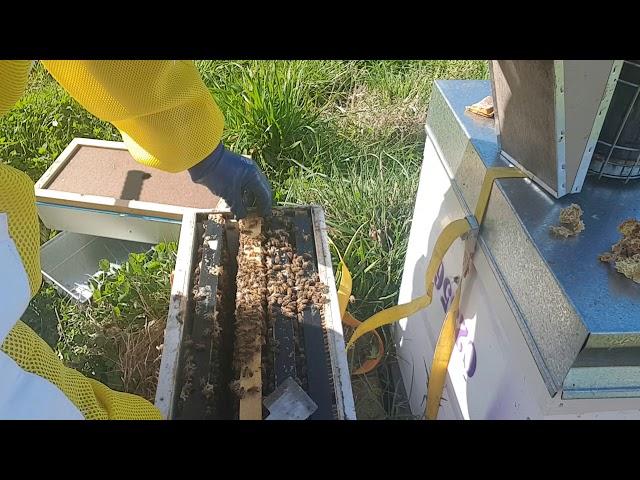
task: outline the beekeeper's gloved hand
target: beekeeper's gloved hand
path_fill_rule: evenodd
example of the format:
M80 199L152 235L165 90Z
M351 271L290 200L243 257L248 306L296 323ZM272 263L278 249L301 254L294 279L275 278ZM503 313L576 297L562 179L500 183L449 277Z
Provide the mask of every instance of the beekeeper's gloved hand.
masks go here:
M224 199L229 206L233 214L239 219L247 217L247 209L255 205L260 216L271 215L272 201L272 190L266 177L254 161L225 148L222 141L219 146L203 161L189 169L191 179L196 183L207 186L214 194Z

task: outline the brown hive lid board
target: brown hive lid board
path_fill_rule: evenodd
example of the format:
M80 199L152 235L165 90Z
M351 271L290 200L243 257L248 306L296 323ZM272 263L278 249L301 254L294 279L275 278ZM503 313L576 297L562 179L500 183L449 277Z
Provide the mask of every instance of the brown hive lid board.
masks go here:
M110 142L85 139L75 139L43 176L36 185L38 197L42 197L44 193L51 198L59 198L66 203L72 203L70 199L82 196L97 197L115 200L114 204L122 211L123 206L130 206L135 211L137 206L150 204L207 210L219 208L220 198L203 186L192 182L187 171L176 173L170 173L142 165L135 161L122 142ZM54 195L55 191L65 195Z

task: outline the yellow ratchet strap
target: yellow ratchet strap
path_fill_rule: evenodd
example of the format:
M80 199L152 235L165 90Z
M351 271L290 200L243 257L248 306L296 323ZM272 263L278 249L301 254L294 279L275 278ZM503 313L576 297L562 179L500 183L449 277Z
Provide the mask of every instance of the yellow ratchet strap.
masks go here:
M340 284L338 290L338 301L342 323L356 329L361 323L350 314L347 310L348 303L351 296L352 286L352 278L350 272L346 266L339 252L338 253L341 261L342 271ZM373 333L377 340L378 348L376 357L368 359L357 369L352 373L355 375L362 375L370 372L378 366L384 355L384 343L378 332L374 330Z
M361 336L382 326L391 324L414 314L431 303L435 275L446 253L457 238L473 240L484 218L495 179L514 178L526 178L526 175L517 169L509 167L488 168L484 178L474 216L453 221L443 229L436 242L425 276L426 293L406 304L398 305L379 312L359 324L347 344L347 349L351 348ZM436 419L442 394L446 380L446 375L455 339L455 325L458 312L462 288L462 279L444 320L435 349L427 389L427 404L425 414L426 419ZM343 273L339 291L351 291L351 277L343 263ZM475 241L472 241L471 251L464 256L463 277L468 273L468 264L475 249ZM342 285L348 280L348 284Z

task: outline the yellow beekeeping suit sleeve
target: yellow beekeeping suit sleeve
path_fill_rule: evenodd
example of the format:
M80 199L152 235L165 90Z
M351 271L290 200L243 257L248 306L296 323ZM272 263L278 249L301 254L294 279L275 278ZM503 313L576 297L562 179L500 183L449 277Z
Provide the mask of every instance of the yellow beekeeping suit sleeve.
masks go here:
M33 181L27 174L7 165L0 164L0 213L6 213L10 235L15 244L24 268L28 277L32 296L36 294L40 288L42 281L40 257L40 233Z
M14 60L8 61L4 60L0 62L0 116L4 115L19 99L23 93L27 82L32 62L28 60Z
M21 321L17 321L4 340L0 349L14 360L20 367L29 372L40 376L57 386L87 419L162 419L159 412L149 401L134 395L113 391L95 380L86 378L78 372L66 367L53 351L37 334ZM40 237L33 182L26 174L6 165L0 165L0 212L7 214L10 235L15 244L28 276L32 295L39 290L41 282L40 259Z
M44 378L57 386L78 409L86 419L162 419L160 413L149 401L134 395L113 391L95 380L87 378L75 370L66 367L49 346L32 330L19 320L5 338L0 349L14 360L23 369ZM7 214L10 235L15 244L29 279L31 294L35 296L41 284L40 257L40 236L33 181L24 173L6 165L0 165L0 212ZM31 61L0 61L0 116L10 109L24 92L31 64Z
M89 379L78 372L66 367L49 346L32 330L24 323L18 321L4 340L0 349L14 360L20 367L29 372L40 376L57 386L87 419L162 419L159 412L149 401L134 395L113 391L95 380ZM14 242L28 277L32 296L37 292L41 284L40 257L40 236L33 181L26 174L6 165L0 165L0 211L7 215L10 236Z
M86 378L78 372L65 366L50 347L30 328L19 320L6 337L1 347L2 351L8 355L23 369L47 380L57 386L82 414L86 420L110 419L115 420L123 419L136 420L162 420L160 413L154 405L141 397L126 393L113 391L96 380Z
M128 150L138 162L169 172L183 171L201 161L217 147L221 139L224 121L223 116L201 78L193 61L102 60L82 61L50 61L41 62L62 87L90 112L102 120L112 123L121 133Z

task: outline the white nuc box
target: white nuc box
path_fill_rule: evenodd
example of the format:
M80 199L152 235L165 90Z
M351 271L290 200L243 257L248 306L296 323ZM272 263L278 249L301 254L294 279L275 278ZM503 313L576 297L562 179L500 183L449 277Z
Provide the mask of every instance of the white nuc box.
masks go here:
M640 184L634 183L640 158L640 108L637 103L640 68L632 61L583 62L553 61L494 61L491 66L492 81L435 81L426 123L426 141L399 299L401 304L425 294L425 271L438 235L452 221L473 214L485 173L489 167L519 166L529 177L496 180L479 234L470 274L464 278L454 344L438 419L501 419L640 418L640 286L597 258L621 238L617 226L629 218L640 218ZM464 243L457 239L444 258L434 282L434 298L429 307L393 325L402 380L414 415L424 415L428 377L439 331L462 274ZM566 239L551 234L550 227L557 224L561 210L574 203L582 207L585 230ZM493 95L496 117L488 119L464 110L489 95Z

